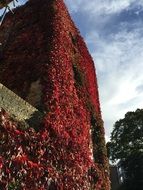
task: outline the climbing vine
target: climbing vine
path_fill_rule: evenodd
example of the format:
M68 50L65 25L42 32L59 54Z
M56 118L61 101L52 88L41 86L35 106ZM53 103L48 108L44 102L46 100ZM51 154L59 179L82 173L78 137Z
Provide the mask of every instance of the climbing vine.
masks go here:
M15 15L18 20L13 29L16 30L19 25L19 30L12 43L10 42L4 54L4 63L3 70L0 70L0 80L12 90L24 98L26 97L31 82L39 78L42 86L42 103L46 113L42 123L36 130L30 127L25 130L21 129L20 124L12 120L3 109L0 113L1 120L0 121L0 153L0 184L2 188L26 190L44 190L48 188L51 190L88 190L92 189L101 190L109 190L109 184L107 170L107 160L103 150L105 146L104 139L104 133L101 116L96 75L95 74L94 64L80 35L73 23L62 0L43 0L43 6L39 0L31 0L27 5L17 10ZM10 15L3 28L9 23ZM18 10L23 10L23 14ZM92 147L91 144L91 136L92 138Z

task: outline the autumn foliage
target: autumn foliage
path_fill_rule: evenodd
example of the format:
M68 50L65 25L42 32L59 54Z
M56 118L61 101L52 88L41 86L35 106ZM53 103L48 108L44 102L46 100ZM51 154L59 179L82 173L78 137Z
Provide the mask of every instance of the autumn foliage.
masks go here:
M3 36L5 31L9 26L11 29L11 37L7 42L0 72L0 82L4 84L19 95L25 99L29 91L30 85L32 82L39 79L42 87L42 95L41 99L42 109L45 114L43 121L39 127L35 129L33 128L23 129L20 123L14 120L2 109L0 114L0 185L3 190L8 189L33 190L87 190L91 189L102 190L109 190L108 169L108 161L106 155L103 124L101 117L97 83L95 72L94 64L83 40L71 19L62 0L31 0L24 6L16 10L14 17L9 14L3 26L1 36Z

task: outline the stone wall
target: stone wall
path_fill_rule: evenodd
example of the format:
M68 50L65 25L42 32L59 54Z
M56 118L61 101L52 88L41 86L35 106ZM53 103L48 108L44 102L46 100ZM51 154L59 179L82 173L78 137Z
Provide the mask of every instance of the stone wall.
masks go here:
M40 79L38 79L38 80L31 83L28 95L25 99L25 100L33 106L39 109L42 108L41 100L42 94L42 88L40 83Z
M35 127L40 123L44 115L39 110L32 106L27 102L18 96L10 90L0 83L0 108L2 108L7 112L9 113L11 117L15 118L17 120L26 124L26 126Z

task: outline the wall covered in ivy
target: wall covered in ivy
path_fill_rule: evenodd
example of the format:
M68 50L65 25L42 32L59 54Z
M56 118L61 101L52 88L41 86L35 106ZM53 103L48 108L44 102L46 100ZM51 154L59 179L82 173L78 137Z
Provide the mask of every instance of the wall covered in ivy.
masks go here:
M38 190L95 190L110 190L109 182L108 163L105 146L103 123L101 115L96 75L93 61L81 36L74 24L62 0L30 0L27 4L22 7L16 9L14 15L8 14L2 27L0 33L0 39L3 44L3 52L0 62L0 82L29 102L28 98L32 84L37 81L40 81L40 89L41 98L37 108L44 112L45 116L39 127L25 129L20 127L21 124L12 119L5 110L1 110L0 117L0 185L3 189ZM39 93L37 87L34 94Z

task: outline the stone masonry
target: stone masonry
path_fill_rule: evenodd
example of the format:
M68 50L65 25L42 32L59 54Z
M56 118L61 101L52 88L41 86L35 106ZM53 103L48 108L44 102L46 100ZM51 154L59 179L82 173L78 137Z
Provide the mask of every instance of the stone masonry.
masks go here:
M30 124L30 127L36 127L41 121L44 115L37 109L21 98L14 93L10 90L0 83L0 108L2 108L7 112L11 115L10 116L20 122L24 123L27 128Z

